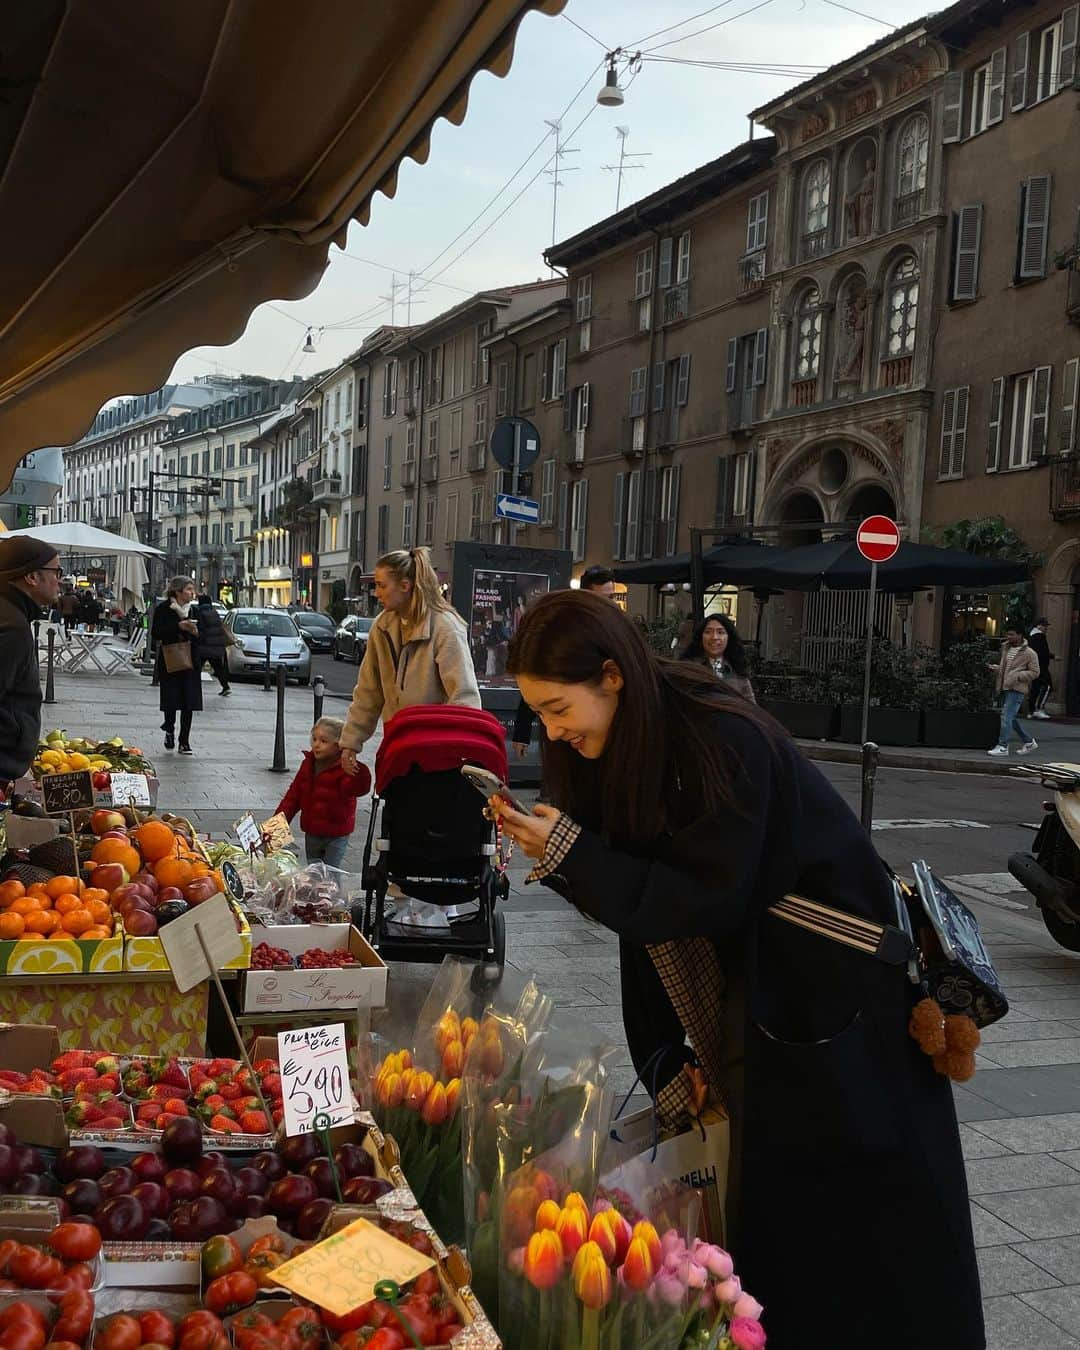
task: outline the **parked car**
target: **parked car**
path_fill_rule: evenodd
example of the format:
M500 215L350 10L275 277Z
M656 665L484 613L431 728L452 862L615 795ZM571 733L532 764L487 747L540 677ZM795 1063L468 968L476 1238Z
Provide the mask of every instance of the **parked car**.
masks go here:
M312 611L297 611L291 616L299 629L311 653L327 653L332 651L336 631L334 622L329 616Z
M226 651L229 674L238 677L247 674L261 675L266 665L266 638L271 638L270 663L272 671L280 666L285 669L287 678L295 678L300 685L309 685L311 676L311 652L294 620L286 613L269 609L244 608L231 610L225 620L225 626L237 641Z
M351 660L358 664L362 661L365 652L368 635L374 621L372 617L351 615L346 617L338 627L333 640L332 653L335 660Z

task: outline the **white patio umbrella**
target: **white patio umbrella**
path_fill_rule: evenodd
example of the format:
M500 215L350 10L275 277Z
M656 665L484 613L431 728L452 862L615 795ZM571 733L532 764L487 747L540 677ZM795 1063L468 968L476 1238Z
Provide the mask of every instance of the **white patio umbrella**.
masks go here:
M139 553L127 552L118 555L114 573L113 584L119 606L125 613L133 605L142 610L144 603L144 589L149 579L145 562ZM122 517L120 533L123 538L139 544L138 530L133 513L129 509Z
M164 556L163 552L136 539L78 522L61 523L9 531L2 537L31 536L41 541L53 544L60 555L79 554L110 555L129 554L139 554L151 556Z

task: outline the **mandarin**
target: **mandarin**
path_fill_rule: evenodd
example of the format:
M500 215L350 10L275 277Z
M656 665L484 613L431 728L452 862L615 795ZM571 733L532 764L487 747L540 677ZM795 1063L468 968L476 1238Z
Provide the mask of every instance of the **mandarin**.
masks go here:
M107 901L98 899L87 899L84 895L83 900L84 906L91 917L95 925L110 926L112 921L112 909Z
M112 936L112 929L103 925L92 925L79 935L82 940L101 940Z
M10 912L0 913L0 939L11 940L21 937L25 928L24 916Z
M58 896L55 901L54 906L55 911L61 916L77 908L82 907L83 902L81 897L74 894L69 893Z
M44 884L45 893L49 898L55 899L62 895L72 893L78 893L80 886L79 878L68 875L56 875Z
M47 936L51 932L55 931L62 921L62 917L53 910L36 910L25 916L25 930Z
M14 879L0 884L0 908L5 908L18 899L25 897L26 889L21 881Z
M26 896L43 900L48 901L49 899L45 889L44 883L38 882L30 885L26 890Z
M9 912L24 916L42 908L42 898L28 895L15 900L9 907Z
M79 936L94 925L91 914L83 907L64 915L60 920L62 928L68 935Z
M84 903L88 904L92 901L108 901L109 897L109 892L102 888L98 887L86 887L82 893L82 899Z

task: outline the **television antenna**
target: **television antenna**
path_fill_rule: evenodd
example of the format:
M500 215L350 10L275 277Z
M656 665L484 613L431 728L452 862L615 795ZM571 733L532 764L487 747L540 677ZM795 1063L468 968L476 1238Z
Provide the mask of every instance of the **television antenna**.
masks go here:
M636 169L642 169L646 166L631 161L650 156L652 152L632 152L627 150L627 141L630 131L629 126L619 125L614 129L619 140L619 156L617 164L602 165L604 171L616 173L617 186L615 212L620 209L623 178L625 172Z
M555 149L553 157L554 168L544 171L552 179L552 231L551 244L553 248L557 242L557 212L559 187L564 186L559 174L578 171L577 166L563 166L561 162L566 156L581 153L576 149L566 149L561 140L562 120L544 119L555 135ZM555 275L555 270L553 266L550 271Z

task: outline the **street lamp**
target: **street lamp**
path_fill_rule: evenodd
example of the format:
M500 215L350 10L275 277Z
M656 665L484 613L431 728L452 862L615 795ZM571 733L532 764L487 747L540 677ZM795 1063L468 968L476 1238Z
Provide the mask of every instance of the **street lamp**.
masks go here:
M597 104L607 107L618 107L624 103L624 94L618 83L618 74L616 64L616 51L608 54L608 65L604 84L599 91L596 97Z

